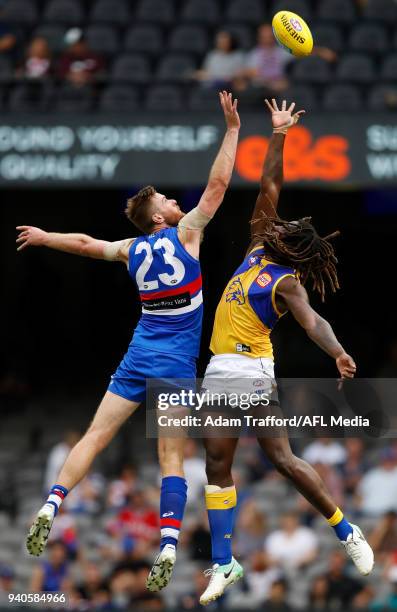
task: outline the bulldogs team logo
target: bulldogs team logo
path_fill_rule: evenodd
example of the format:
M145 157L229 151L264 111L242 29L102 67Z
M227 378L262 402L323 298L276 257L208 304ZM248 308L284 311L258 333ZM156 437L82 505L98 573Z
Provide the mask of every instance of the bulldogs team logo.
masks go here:
M301 24L298 19L294 18L292 18L291 17L290 22L292 26L297 32L301 32L302 30L303 29Z
M257 277L256 282L259 286L263 288L270 284L272 282L272 278L270 274L265 272L264 272Z
M245 303L244 289L239 278L236 278L229 286L226 295L226 302L237 301L239 306Z

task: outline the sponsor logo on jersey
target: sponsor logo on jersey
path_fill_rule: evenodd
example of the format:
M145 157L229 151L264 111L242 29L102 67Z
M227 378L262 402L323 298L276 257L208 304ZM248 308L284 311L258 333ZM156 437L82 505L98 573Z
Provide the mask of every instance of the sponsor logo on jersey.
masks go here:
M251 351L251 347L242 343L236 343L236 352L246 352L250 353Z
M230 284L227 290L226 297L226 302L237 301L239 305L245 304L245 299L243 287L239 278L237 278Z
M256 282L259 286L263 288L270 284L272 282L272 278L270 274L266 272L264 272L257 277Z
M255 265L259 262L259 257L257 256L251 256L248 261L249 266L251 267Z
M182 293L177 295L160 298L149 300L145 300L143 303L145 310L159 310L176 309L181 308L187 306L191 304L191 298L189 293Z

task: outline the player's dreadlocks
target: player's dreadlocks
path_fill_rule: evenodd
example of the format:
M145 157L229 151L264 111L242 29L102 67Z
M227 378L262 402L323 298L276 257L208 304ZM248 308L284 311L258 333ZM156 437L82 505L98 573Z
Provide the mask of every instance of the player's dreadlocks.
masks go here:
M293 222L283 220L277 217L269 217L265 216L260 220L264 227L263 232L254 236L264 242L266 251L274 262L293 267L299 275L303 284L310 278L313 282L313 289L318 291L323 302L325 297L325 280L327 280L333 293L339 288L336 266L337 260L333 247L329 241L340 234L339 230L325 237L320 237L311 222L311 217L305 217Z

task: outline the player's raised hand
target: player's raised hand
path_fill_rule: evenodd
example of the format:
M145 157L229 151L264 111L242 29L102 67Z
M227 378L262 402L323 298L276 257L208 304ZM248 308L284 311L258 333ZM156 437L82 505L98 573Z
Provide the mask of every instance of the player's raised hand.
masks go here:
M232 94L225 91L221 91L223 92L219 92L220 100L221 105L224 113L226 124L228 129L240 129L241 125L239 115L237 109L237 98L233 102Z
M353 378L356 372L356 365L352 357L346 353L342 353L336 360L336 364L342 379L349 378Z
M266 98L265 102L272 116L273 133L282 133L286 134L288 129L297 123L302 115L305 114L305 110L301 110L295 113L293 113L295 106L295 102L292 102L288 108L286 100L283 100L281 108L280 110L274 97L271 104Z
M19 245L16 251L20 251L28 246L41 246L45 244L47 233L39 228L30 226L17 226L16 228L19 233L16 242Z

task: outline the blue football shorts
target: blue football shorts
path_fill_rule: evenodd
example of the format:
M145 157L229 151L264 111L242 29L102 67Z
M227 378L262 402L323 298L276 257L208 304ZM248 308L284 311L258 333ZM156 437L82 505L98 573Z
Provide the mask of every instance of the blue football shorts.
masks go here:
M196 369L196 358L188 355L171 354L158 352L131 344L122 361L116 371L111 377L111 381L108 387L108 391L134 402L143 402L146 398L146 379L167 379L161 387L156 384L156 391L173 391L195 389ZM173 382L168 383L168 379L178 379ZM180 379L190 379L186 381Z

